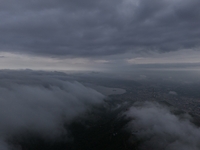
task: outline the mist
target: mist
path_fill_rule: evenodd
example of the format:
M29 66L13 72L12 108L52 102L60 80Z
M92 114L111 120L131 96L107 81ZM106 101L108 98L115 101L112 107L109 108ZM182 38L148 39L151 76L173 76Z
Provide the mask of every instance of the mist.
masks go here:
M106 78L105 74L101 73L96 73L70 74L59 72L52 72L25 70L0 70L0 77L0 150L40 149L66 149L98 149L103 149L108 147L119 148L119 150L121 145L125 149L139 148L139 150L158 150L162 149L167 150L196 150L200 149L200 132L199 127L194 124L194 118L186 112L177 113L173 110L180 108L171 105L169 100L165 102L171 106L159 104L163 93L170 100L175 96L183 95L184 91L192 87L188 87L184 84L181 84L184 89L180 89L176 87L173 80L162 80L166 82L156 82L161 79L152 80L150 84L151 75L145 74L137 74L132 77L139 76L133 80L125 80L115 77ZM125 87L126 93L118 95L105 96L93 89L93 86L88 87L90 84L117 87ZM156 97L152 97L152 92L156 93L161 88L161 94ZM130 141L135 142L139 141L139 144L135 143L131 144L127 148L124 144L128 145ZM40 139L44 142L46 142L44 146L40 143ZM146 98L152 99L147 102ZM169 83L171 86L164 86ZM41 146L38 149L35 145ZM182 105L186 105L183 100ZM192 93L189 91L190 97ZM156 86L152 83L155 82Z

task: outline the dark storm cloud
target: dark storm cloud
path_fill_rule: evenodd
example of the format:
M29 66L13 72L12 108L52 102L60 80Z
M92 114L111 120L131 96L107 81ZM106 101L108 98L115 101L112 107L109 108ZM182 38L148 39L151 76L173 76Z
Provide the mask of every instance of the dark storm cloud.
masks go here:
M133 52L153 50L163 52L188 48L198 48L200 41L200 32L199 28L200 24L200 17L199 0L168 0L139 0L112 0L108 1L104 0L98 1L87 0L83 1L79 0L70 1L58 0L29 1L21 0L17 1L11 0L5 0L1 2L0 11L0 33L0 51L23 52L41 55L74 56L90 56L109 55L123 53L128 51Z

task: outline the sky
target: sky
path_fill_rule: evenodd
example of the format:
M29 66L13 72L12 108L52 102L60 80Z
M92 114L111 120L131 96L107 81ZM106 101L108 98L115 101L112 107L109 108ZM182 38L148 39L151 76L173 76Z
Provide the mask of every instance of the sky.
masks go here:
M177 68L184 68L187 66L197 68L200 66L199 52L200 42L200 0L108 0L103 0L99 1L89 0L32 0L28 1L24 0L0 0L0 69L23 69L48 70L119 70L124 68L129 69L134 68L134 66L153 68L159 66L169 66Z

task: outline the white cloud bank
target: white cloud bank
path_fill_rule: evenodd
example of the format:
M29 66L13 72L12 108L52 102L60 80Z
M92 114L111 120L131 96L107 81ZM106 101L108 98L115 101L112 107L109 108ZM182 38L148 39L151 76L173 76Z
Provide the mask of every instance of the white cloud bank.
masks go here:
M129 111L125 114L129 117L133 119L130 123L129 126L129 130L130 128L133 132L138 129L139 133L140 134L136 134L137 137L144 140L144 142L140 147L141 150L151 149L152 150L199 150L200 148L200 129L191 123L189 120L190 117L186 115L185 117L180 118L171 113L168 109L156 103L146 103L140 106L131 107Z

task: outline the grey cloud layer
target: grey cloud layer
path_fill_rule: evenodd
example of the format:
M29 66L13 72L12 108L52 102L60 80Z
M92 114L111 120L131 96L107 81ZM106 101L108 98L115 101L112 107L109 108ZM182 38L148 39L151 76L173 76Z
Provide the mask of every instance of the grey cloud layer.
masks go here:
M139 0L116 0L104 1L106 0L97 1L87 0L83 1L79 0L69 1L57 0L29 1L21 0L17 1L11 0L2 0L0 8L0 33L0 51L24 52L41 55L74 56L93 56L119 54L129 51L134 52L142 50L154 50L162 52L187 48L198 48L200 41L200 32L199 28L200 24L200 17L199 0L173 0Z

